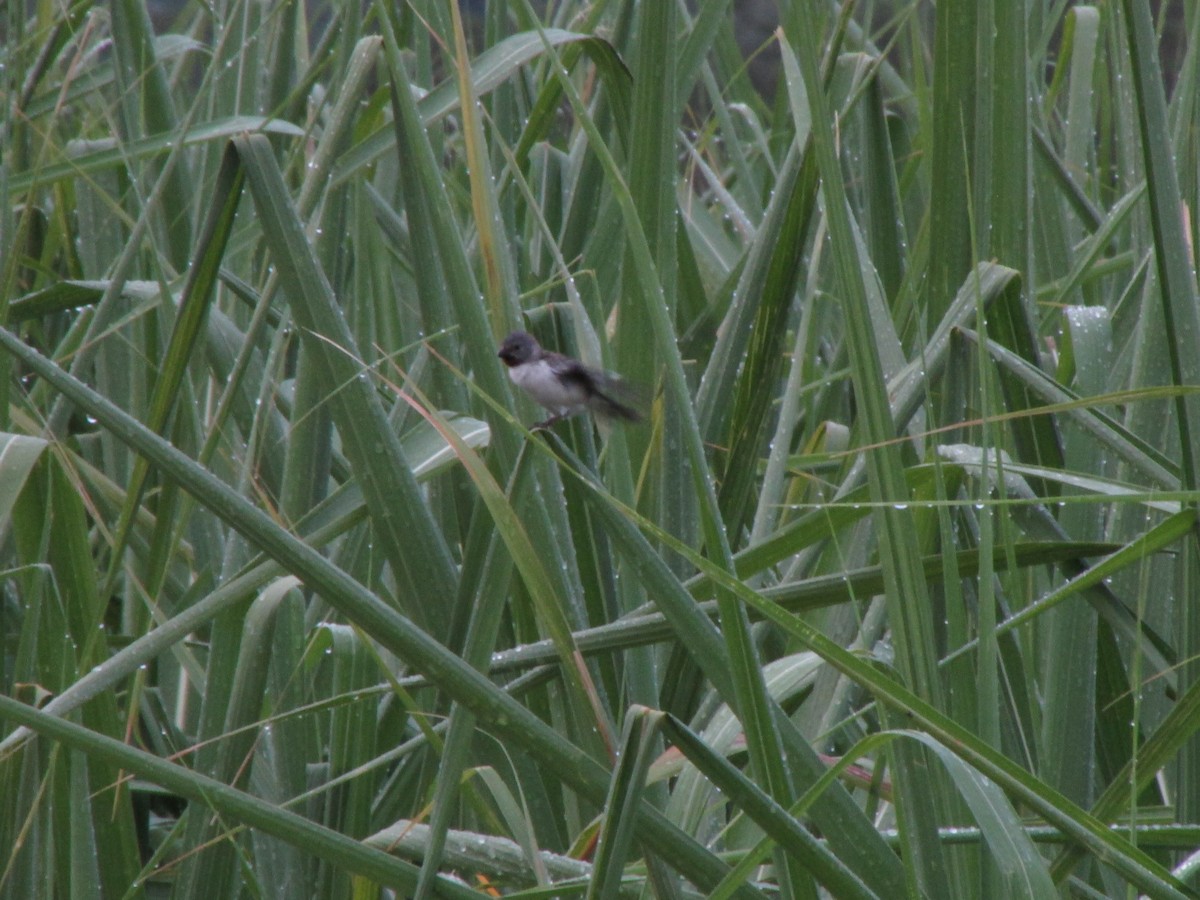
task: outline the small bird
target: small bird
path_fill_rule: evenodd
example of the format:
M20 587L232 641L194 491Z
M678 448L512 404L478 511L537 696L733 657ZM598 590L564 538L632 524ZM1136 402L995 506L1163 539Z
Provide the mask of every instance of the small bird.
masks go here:
M511 381L524 390L538 403L552 413L551 417L533 427L544 428L566 417L587 409L602 417L637 422L643 415L635 408L636 390L618 378L587 366L574 358L542 348L533 336L523 331L513 331L502 343L498 355L507 367Z

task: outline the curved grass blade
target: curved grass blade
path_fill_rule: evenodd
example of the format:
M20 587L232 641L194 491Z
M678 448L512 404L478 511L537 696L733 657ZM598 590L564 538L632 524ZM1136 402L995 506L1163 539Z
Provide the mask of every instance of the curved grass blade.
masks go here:
M486 50L472 61L470 77L476 96L486 95L518 74L522 68L545 53L544 44L537 33L527 32L509 36ZM630 77L627 69L610 43L593 35L559 29L547 29L546 33L554 46L576 46L590 57L619 103L627 103ZM394 127L385 126L372 133L341 156L331 176L331 186L335 186L353 176L391 150L395 143ZM459 108L459 87L454 78L444 81L417 101L416 108L424 125L431 125ZM537 123L547 126L560 97L540 102L549 113L533 113L530 118L528 146L532 146L541 132Z
M668 740L680 750L688 760L710 779L735 806L771 835L786 852L793 857L836 897L873 898L878 896L813 836L803 824L771 799L748 778L684 724L672 716L660 713L663 718L661 727Z
M234 138L233 145L243 166L281 282L314 364L319 366L330 395L330 408L342 439L344 449L363 488L363 493L384 554L408 588L399 595L416 622L438 629L428 612L440 599L454 595L456 581L453 564L445 540L435 524L377 395L363 376L351 334L293 208L268 141L260 136Z
M360 874L377 883L391 885L407 890L415 886L416 870L413 866L313 822L297 814L266 804L258 798L63 719L45 714L7 697L0 696L0 719L20 724L46 737L152 781L188 799L200 807L208 807L303 848L346 870ZM479 896L447 878L438 885L449 896L467 899Z

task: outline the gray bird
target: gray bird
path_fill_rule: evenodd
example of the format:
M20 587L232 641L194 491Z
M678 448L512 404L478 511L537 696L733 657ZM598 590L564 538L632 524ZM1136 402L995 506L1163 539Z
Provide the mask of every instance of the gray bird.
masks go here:
M586 409L602 417L636 422L642 420L642 415L635 407L636 391L620 379L590 367L571 357L542 348L533 336L523 331L515 331L505 338L497 354L507 367L510 379L533 399L552 413L550 418L533 427L542 428Z

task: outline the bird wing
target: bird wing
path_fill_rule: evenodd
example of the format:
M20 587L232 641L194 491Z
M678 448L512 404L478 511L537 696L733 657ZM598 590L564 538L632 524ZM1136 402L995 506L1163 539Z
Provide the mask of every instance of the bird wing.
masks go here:
M561 354L553 353L546 353L545 361L555 375L567 383L579 386L587 393L591 392L593 381L598 377L604 377L602 373L598 373L577 360Z
M636 422L641 420L643 415L638 408L641 404L640 392L623 380L599 370L587 366L576 359L559 354L547 354L547 362L554 373L566 383L580 387L587 399L587 406L594 412L607 417Z

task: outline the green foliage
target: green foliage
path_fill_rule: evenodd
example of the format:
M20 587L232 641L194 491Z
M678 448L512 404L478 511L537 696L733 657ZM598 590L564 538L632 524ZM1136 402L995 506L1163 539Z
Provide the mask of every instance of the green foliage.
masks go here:
M0 48L0 322L0 724L0 896L126 897L639 896L798 897L1196 896L1200 879L1180 850L1200 843L1200 547L1197 543L1200 307L1192 254L1200 159L1200 13L1131 0L1096 7L1014 2L780 3L780 28L747 49L743 3L490 1L468 16L447 0L365 4L193 3L156 31L142 2L7 4ZM650 415L637 427L572 419L542 433L495 355L499 339L516 327L640 386Z

